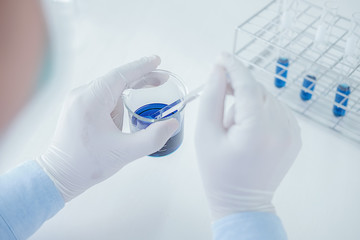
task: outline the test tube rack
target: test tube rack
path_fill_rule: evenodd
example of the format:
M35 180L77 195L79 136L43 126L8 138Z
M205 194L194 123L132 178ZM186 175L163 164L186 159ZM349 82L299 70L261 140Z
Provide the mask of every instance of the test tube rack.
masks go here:
M278 5L275 0L268 4L259 11L236 28L234 38L233 52L234 56L244 62L252 71L257 80L263 84L267 90L298 113L333 130L346 137L360 143L360 69L359 65L353 68L347 76L350 80L351 93L349 97L345 117L335 117L332 112L336 91L342 72L344 61L342 61L347 36L351 21L343 16L337 16L326 47L320 51L313 51L312 47L323 8L306 1L301 1L296 14L296 21L292 29L294 34L279 45L281 17L278 10ZM289 57L290 63L285 87L279 89L274 86L275 70L280 51L286 52ZM318 72L316 86L311 100L303 101L299 96L302 89L310 91L302 86L303 80L307 73L309 66L316 67Z

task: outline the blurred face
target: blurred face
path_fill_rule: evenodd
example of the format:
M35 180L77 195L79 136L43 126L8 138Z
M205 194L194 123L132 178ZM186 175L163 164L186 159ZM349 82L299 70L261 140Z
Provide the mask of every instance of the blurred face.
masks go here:
M7 0L1 0L0 5L0 96L0 136L12 120L29 99L35 87L39 69L42 63L42 57L44 53L45 39L45 25L41 10L41 6L39 0L25 0L21 1Z

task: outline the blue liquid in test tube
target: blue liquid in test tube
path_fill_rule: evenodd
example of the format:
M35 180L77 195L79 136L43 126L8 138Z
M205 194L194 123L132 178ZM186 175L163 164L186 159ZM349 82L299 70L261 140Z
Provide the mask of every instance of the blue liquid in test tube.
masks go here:
M288 70L289 62L288 58L280 57L279 58L277 61L276 70L276 75L279 76L283 77L285 79L287 78L287 74ZM285 86L287 82L275 76L275 81L274 83L277 88L281 88Z
M350 87L349 85L345 83L342 83L338 85L336 94L335 98L335 102L345 107L343 108L335 105L333 107L333 114L337 117L341 117L345 115L346 111L347 110L343 109L347 106L348 102L348 95L350 95Z
M313 91L314 91L315 85L316 77L312 75L306 75L306 77L304 78L302 86L307 89ZM307 101L311 99L312 97L312 93L304 90L302 89L300 93L300 96L303 101Z
M159 157L165 156L177 150L180 146L183 140L183 122L178 113L178 111L175 111L163 117L168 117L173 115L179 121L180 125L179 129L166 143L160 150L148 156ZM167 104L159 103L152 103L143 106L137 109L135 113L145 118L152 119L156 119L157 114L153 114L163 108L167 106ZM144 129L149 126L152 122L141 121L143 120L138 119L133 115L131 119L131 124L138 130Z

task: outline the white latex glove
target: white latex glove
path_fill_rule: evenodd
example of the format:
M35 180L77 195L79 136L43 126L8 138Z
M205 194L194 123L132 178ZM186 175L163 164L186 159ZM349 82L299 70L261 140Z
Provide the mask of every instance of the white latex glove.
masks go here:
M223 54L221 64L215 67L201 99L199 114L195 136L195 140L199 167L213 217L215 220L230 214L247 211L275 211L272 202L273 194L295 159L301 147L300 131L296 120L288 108L284 106L271 95L258 83L254 80L247 68L228 54ZM226 115L224 121L224 101L229 88L234 96L235 102ZM230 84L226 83L229 77Z
M103 76L88 84L73 90L66 100L58 123L54 138L46 153L39 157L37 161L53 181L67 202L83 192L90 187L110 177L127 164L134 160L158 151L178 128L178 122L174 119L163 121L150 125L147 129L131 134L122 133L123 113L123 104L121 98L122 92L142 76L156 69L160 62L160 58L156 56L146 57L115 69Z

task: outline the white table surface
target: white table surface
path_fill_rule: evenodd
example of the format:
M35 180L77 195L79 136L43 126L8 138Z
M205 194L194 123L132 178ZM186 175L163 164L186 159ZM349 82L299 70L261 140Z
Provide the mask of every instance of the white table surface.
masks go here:
M142 0L125 1L113 0L103 1L95 0L77 1L79 18L77 47L74 52L74 72L64 89L69 89L89 81L112 68L142 56L157 53L162 59L161 68L170 70L180 75L191 90L205 81L218 54L223 50L231 51L234 28L261 8L268 1L262 0L244 1L234 0L212 1L175 0L171 1L159 0L146 1ZM162 158L153 158L145 157L127 166L110 179L92 188L71 202L53 218L44 224L38 232L31 237L32 240L59 239L173 239L211 239L210 217L197 168L193 140L193 135L198 105L195 101L187 107L186 114L185 138L182 147L172 155ZM297 115L302 129L303 147L296 161L276 193L274 203L288 233L289 239L300 240L306 239L331 240L345 239L350 240L360 239L360 173L360 145L345 139L327 129ZM21 114L2 141L0 152L0 173L25 160L32 159L45 149L54 130L64 95L62 92L58 97L44 102L47 96L35 98ZM356 0L341 1L340 13L349 16L353 10L360 10L360 2Z

